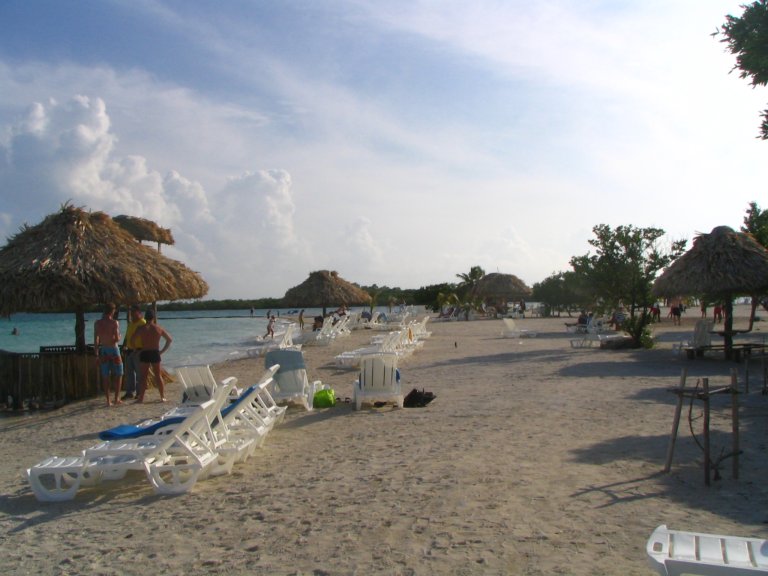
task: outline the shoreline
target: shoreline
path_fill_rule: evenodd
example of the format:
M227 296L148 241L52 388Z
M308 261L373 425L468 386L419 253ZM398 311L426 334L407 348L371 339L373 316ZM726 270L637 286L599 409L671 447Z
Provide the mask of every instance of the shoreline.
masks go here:
M664 523L675 529L767 538L765 433L768 397L760 396L759 361L752 360L750 393L741 395L742 409L740 480L732 480L729 461L722 466L722 479L705 488L698 449L682 423L670 474L662 474L676 398L666 390L678 384L682 367L687 367L691 386L697 378L711 377L713 386L727 381L731 369L744 367L712 355L691 361L672 353L672 344L691 334L699 310L691 310L679 328L664 317L654 350L571 349L564 324L569 318L517 320L519 327L539 332L537 338L501 338L502 320L427 323L432 335L423 348L400 362L404 393L415 387L434 392L438 398L424 409L354 409L350 403L308 413L292 409L253 458L236 466L232 475L203 480L188 494L173 498L155 496L142 475L80 491L74 502L39 504L20 475L21 469L50 454L75 454L90 444L100 429L165 412L152 389L147 405L105 409L96 399L2 422L0 447L3 513L0 526L9 574L119 572L130 574L168 573L289 574L321 572L331 574L649 574L644 546L654 527ZM367 344L372 331L360 330L330 345L304 347L309 378L333 386L340 398L351 397L355 370L334 367L333 355ZM216 377L238 376L240 386L256 380L263 370L263 356L229 361L212 367ZM718 450L730 441L729 399L713 401L713 450ZM181 395L177 383L169 386L171 398Z

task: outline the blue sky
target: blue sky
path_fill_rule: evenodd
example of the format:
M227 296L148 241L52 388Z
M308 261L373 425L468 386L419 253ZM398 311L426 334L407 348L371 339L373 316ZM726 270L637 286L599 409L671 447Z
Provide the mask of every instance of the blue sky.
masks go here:
M313 270L332 269L354 282L411 288L448 281L473 266L516 274L530 285L568 267L569 257L586 253L594 224L663 227L671 239L688 238L722 224L739 228L749 201L762 202L768 167L768 143L757 139L759 115L768 101L768 89L753 89L732 70L734 60L711 35L728 14L741 14L740 2L707 0L523 1L171 1L63 1L5 0L0 5L0 231L7 238L25 222L35 224L68 200L91 209L150 218L173 230L177 245L163 251L204 274L214 298L279 297Z

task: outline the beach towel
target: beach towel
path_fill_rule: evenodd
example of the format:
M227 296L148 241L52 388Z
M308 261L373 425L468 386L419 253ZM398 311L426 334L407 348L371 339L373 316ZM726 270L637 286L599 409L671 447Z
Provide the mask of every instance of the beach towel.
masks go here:
M166 426L178 424L184 420L184 417L173 417L153 423L147 426L142 426L126 424L119 425L113 428L103 431L99 433L99 439L104 440L111 440L135 438L146 435L151 435L161 428Z

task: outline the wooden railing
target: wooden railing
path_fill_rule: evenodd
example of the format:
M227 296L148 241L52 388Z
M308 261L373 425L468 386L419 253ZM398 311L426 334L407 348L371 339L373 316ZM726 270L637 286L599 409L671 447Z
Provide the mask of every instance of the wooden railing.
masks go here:
M40 353L18 353L0 352L0 404L5 404L7 408L17 410L24 408L48 408L60 406L67 402L96 396L99 392L98 365L92 347L84 354L77 354L74 346L49 346L40 348Z

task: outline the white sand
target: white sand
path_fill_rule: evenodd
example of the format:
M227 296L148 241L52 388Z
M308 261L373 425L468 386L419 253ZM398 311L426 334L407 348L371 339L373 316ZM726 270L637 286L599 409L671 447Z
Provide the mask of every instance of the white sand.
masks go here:
M677 330L665 318L657 350L620 351L571 348L561 319L523 319L520 326L540 332L536 339L500 339L501 320L429 323L433 334L422 350L400 363L405 389L424 388L437 393L437 400L424 409L379 408L355 412L349 404L310 413L292 410L253 459L236 466L233 475L200 481L191 493L174 498L155 496L142 475L81 490L72 503L39 504L20 475L23 468L50 454L75 454L95 441L98 430L162 413L168 406L156 403L157 391L149 392L149 404L104 408L101 399L71 405L57 411L0 420L1 496L0 541L4 574L520 574L539 575L652 574L646 563L645 543L652 530L663 522L676 529L768 537L766 437L767 397L760 395L760 362L751 362L751 394L742 396L742 455L739 481L731 478L730 460L723 465L722 479L705 488L700 453L683 422L671 474L662 474L676 397L666 390L677 385L682 366L689 366L689 383L707 375L714 384L727 384L732 364L713 355L692 361L673 355L670 344L692 331L692 316ZM334 354L364 345L372 333L362 330L330 346L304 348L311 376L331 384L341 397L352 396L353 371L336 369L329 363ZM713 452L730 449L729 397L714 400ZM243 385L256 379L262 370L261 358L217 366L217 377L237 375ZM174 383L169 396L180 394Z

